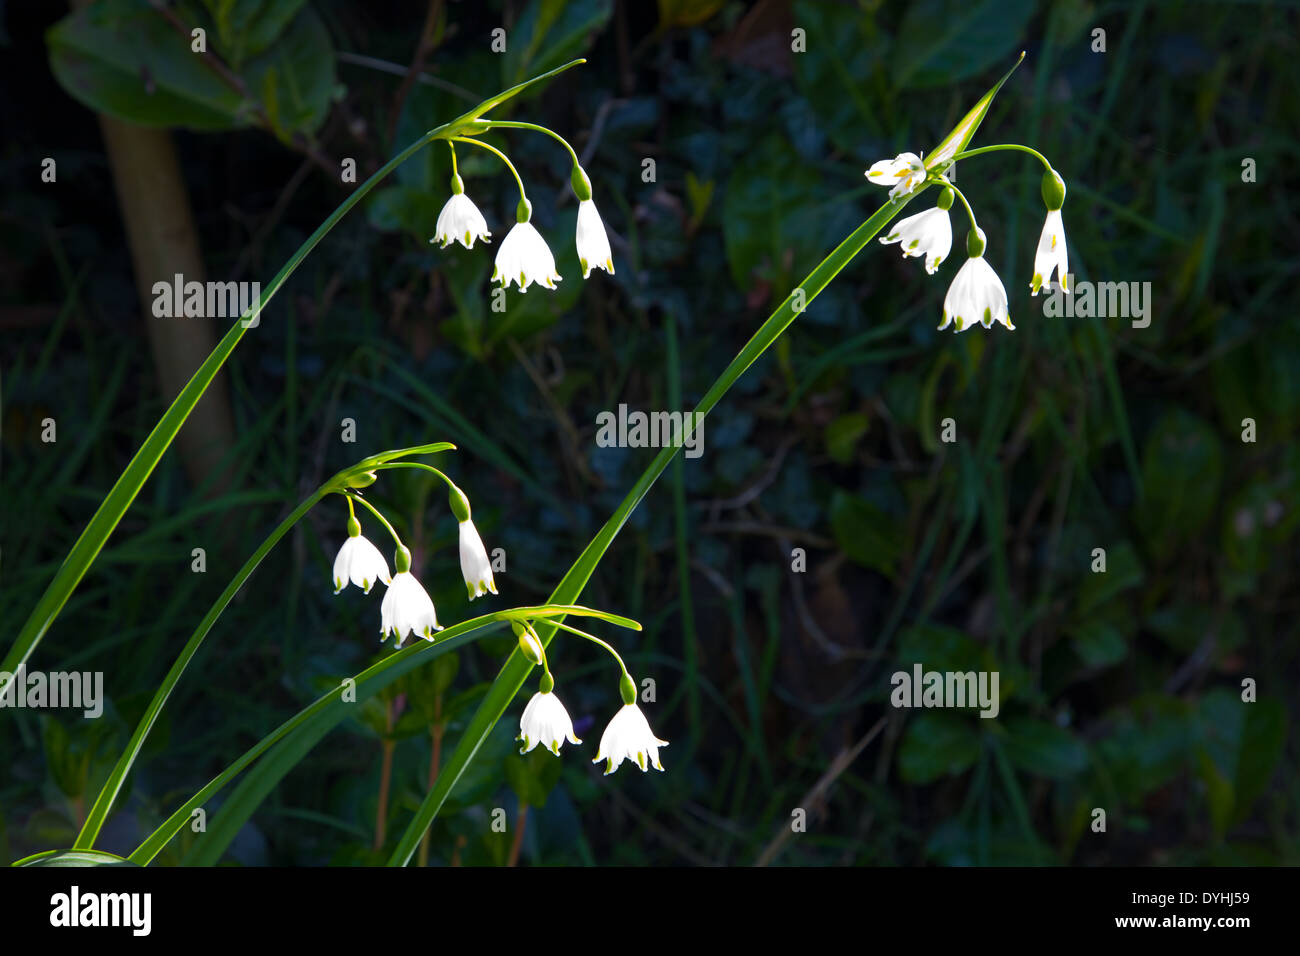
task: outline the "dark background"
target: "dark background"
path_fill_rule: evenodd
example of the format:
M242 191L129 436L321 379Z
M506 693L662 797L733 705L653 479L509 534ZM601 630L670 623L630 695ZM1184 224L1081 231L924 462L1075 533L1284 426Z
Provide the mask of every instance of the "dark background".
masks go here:
M361 3L313 0L277 31L250 0L251 22L222 31L200 2L173 4L173 17L209 27L210 49L247 82L242 95L223 85L143 2L100 9L117 38L76 49L47 31L67 13L59 3L3 5L0 204L4 523L0 637L7 646L92 512L167 405L98 121L51 72L51 45L102 108L172 128L207 278L266 282L349 191L337 170L351 156L363 178L410 141L496 91L578 55L590 60L497 116L549 124L576 145L613 240L616 275L580 279L566 155L543 136L504 136L565 279L490 312L487 281L516 193L501 166L461 149L461 172L495 235L492 247L439 251L428 242L447 190L446 149L421 152L330 234L289 281L228 364L222 403L232 429L174 445L31 660L30 668L103 670L109 706L103 719L8 709L0 714L0 859L66 846L161 677L228 576L295 503L340 466L388 448L449 439L460 449L439 462L470 494L487 546L508 551L499 597L467 604L443 494L422 479L390 473L370 494L402 530L445 624L491 609L542 602L654 454L594 444L600 410L688 408L799 279L880 203L862 171L878 158L930 149L1022 50L1028 51L971 145L1019 141L1045 152L1070 185L1064 219L1079 280L1152 282L1151 321L1046 317L1027 290L1042 213L1036 162L1009 152L963 161L957 178L978 213L1018 331L936 332L952 262L934 276L873 242L708 417L704 456L670 468L617 539L582 600L643 621L643 634L600 630L658 690L648 710L668 772L601 777L589 761L617 698L613 671L593 647L561 637L551 648L556 677L585 744L554 757L512 754L521 694L434 823L430 864L1293 864L1300 860L1296 589L1300 335L1288 295L1296 282L1297 16L1276 4L1027 2ZM172 696L98 845L123 854L235 757L330 685L376 660L379 592L332 597L328 576L347 513L327 499L262 563ZM458 671L402 685L323 741L272 793L223 857L247 864L377 863L376 818L386 749L392 754L385 843L390 849L428 786L434 706L449 749L512 642L498 635L458 654ZM919 660L929 669L998 670L1004 695L999 717L890 708L888 675ZM517 842L518 799L549 787ZM186 829L158 860L179 863L197 839ZM429 24L422 82L402 83ZM208 549L207 573L190 572L192 548ZM488 48L496 26L507 27L507 54ZM357 444L338 440L344 417L357 421ZM40 441L43 418L57 419L58 443ZM807 810L807 833L789 833L794 808ZM43 158L57 160L57 183L40 181ZM495 807L505 808L511 832L491 831ZM957 442L939 441L942 419L955 419ZM1257 681L1258 702L1241 703L1243 679ZM791 29L806 31L806 53L791 53ZM807 572L790 570L794 547L806 549Z

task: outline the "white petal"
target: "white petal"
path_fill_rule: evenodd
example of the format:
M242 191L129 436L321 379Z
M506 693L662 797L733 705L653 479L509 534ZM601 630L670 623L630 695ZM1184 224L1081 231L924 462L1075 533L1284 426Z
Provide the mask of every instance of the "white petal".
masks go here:
M876 162L866 172L866 177L875 184L893 186L905 179L914 179L917 173L924 174L924 168L919 158L913 153L903 152L893 159ZM890 192L892 196L896 190Z
M471 519L467 519L459 524L459 550L462 573L466 584L470 601L488 592L498 594L494 582L492 568L484 545Z
M357 539L353 537L348 537L338 551L333 567L332 579L335 586L335 594L340 593L350 580L351 556Z
M441 629L437 623L435 610L432 601L423 587L408 570L394 575L381 606L382 635L386 637L390 632L396 633L398 648L411 632L432 641L432 632Z
M1037 295L1044 287L1050 287L1052 274L1054 270L1063 290L1068 292L1068 255L1064 227L1060 209L1047 212L1035 255L1034 274L1031 284L1032 295Z
M463 193L452 195L447 201L440 213L437 221L435 238L430 242L440 242L442 248L457 240L467 248L472 248L475 239L480 238L486 242L490 241L490 236L485 219L475 204Z
M385 558L376 546L362 535L352 539L355 543L352 553L350 574L352 583L364 589L367 594L375 583L381 581L388 585L391 581Z
M607 763L606 775L614 772L626 758L632 760L644 771L650 766L662 771L657 749L669 743L655 737L644 715L634 703L624 705L609 723L603 733L597 755L593 761L597 763L604 759Z
M563 705L553 693L539 691L530 700L521 717L519 739L524 740L526 745L521 754L530 751L539 743L557 756L566 739L573 744L581 744L574 734L571 720Z
M592 268L603 269L609 273L614 274L611 249L603 222L595 205L590 199L579 202L577 218L575 244L577 253L584 272L582 277L587 278Z
M880 240L882 244L900 244L904 257L926 257L926 271L933 275L940 263L946 259L951 249L952 241L951 223L947 211L936 207L898 221L886 236Z
M504 239L496 259L496 268L493 278L501 282L503 289L515 281L522 293L534 282L553 290L561 277L556 270L554 258L544 239L532 224L517 222Z

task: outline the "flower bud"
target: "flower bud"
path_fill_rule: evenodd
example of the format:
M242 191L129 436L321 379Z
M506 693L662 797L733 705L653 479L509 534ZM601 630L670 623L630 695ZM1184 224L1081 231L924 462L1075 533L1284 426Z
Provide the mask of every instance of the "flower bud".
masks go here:
M456 485L451 485L449 492L449 506L458 522L464 522L470 520L471 512L469 501L462 491Z
M1043 175L1041 182L1041 195L1048 211L1058 210L1062 207L1066 193L1066 186L1062 178L1053 169L1049 169Z
M512 626L518 638L518 643L520 651L532 664L537 665L541 664L543 659L543 649L539 641L528 626L516 623Z
M937 203L938 208L945 211L951 209L955 199L955 193L951 186L946 186L939 196Z
M531 202L525 198L521 198L517 206L516 213L516 217L517 223L529 223L531 216Z
M977 227L972 229L968 232L967 241L967 249L969 257L974 258L982 256L986 246L986 241L985 236L982 230Z
M620 679L620 695L624 705L631 705L636 703L637 697L637 690L636 685L630 675L625 672Z
M592 199L592 194L590 181L587 175L580 165L574 164L571 174L571 185L576 196L579 201L588 201Z

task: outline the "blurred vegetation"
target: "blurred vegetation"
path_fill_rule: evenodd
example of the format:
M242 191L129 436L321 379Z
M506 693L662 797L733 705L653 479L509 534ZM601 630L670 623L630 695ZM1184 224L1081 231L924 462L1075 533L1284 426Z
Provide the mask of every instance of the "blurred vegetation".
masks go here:
M1029 57L996 101L974 145L1023 141L1048 155L1070 184L1065 211L1073 271L1080 280L1152 282L1152 321L1045 317L1026 288L1042 214L1036 163L1008 152L965 161L958 170L1010 295L1017 332L936 333L951 265L934 278L890 248L867 250L707 419L704 457L677 462L632 517L583 598L645 622L642 635L616 635L635 675L655 678L666 774L600 776L589 762L618 691L598 650L560 638L551 659L584 747L518 758L512 750L522 696L451 796L427 846L429 863L1259 864L1300 862L1300 780L1293 722L1300 671L1296 589L1300 335L1280 296L1296 279L1297 31L1295 9L1269 4L973 0L890 2L431 3L422 81L403 87L425 13L335 0L173 4L168 15L116 0L69 21L58 5L5 8L3 130L0 244L5 519L0 638L8 643L90 513L163 410L92 108L176 130L211 278L266 281L346 193L338 164L354 157L361 178L427 129L498 89L580 54L591 62L508 110L568 135L584 159L613 242L617 276L580 280L566 156L541 136L508 139L563 277L558 293L510 294L505 314L488 307L493 247L440 252L428 242L447 189L447 151L426 149L316 249L228 366L238 441L230 490L213 498L167 457L28 666L105 671L105 717L13 710L0 714L0 858L66 845L174 654L242 558L325 475L367 453L437 439L460 446L444 465L470 495L486 542L509 556L488 609L541 601L650 459L652 450L597 448L595 415L606 408L688 408L787 291L881 201L862 173L877 158L931 148L1021 48ZM122 854L230 760L322 690L374 660L380 594L334 598L327 578L346 512L327 501L257 570L171 699L99 844ZM503 634L418 672L312 751L230 841L223 858L251 865L381 862L427 787L433 752L455 738L513 640ZM420 476L390 471L373 492L411 544L444 623L470 617L443 497ZM912 666L1001 672L1001 714L890 708L889 674ZM486 157L461 155L461 173L499 241L513 208L513 181ZM215 69L177 40L177 25L206 25ZM375 833L384 760L392 761L386 826ZM195 575L191 549L235 540ZM159 861L181 862L197 840L187 828ZM357 445L339 442L341 418L357 420ZM490 52L492 28L506 26L507 53ZM40 182L42 158L57 160L57 184ZM57 444L40 442L43 418L57 419ZM808 811L807 833L789 833L794 808ZM1241 703L1242 679L1258 681L1258 702ZM806 549L807 572L792 572L792 548Z

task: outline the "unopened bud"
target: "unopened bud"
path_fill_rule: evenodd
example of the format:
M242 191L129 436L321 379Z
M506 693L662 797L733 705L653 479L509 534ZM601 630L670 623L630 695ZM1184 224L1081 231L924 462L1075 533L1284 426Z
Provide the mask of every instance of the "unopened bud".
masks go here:
M1062 208L1066 192L1066 186L1062 178L1053 169L1049 169L1044 174L1041 181L1041 194L1048 211L1054 211Z

